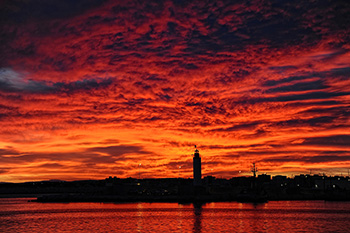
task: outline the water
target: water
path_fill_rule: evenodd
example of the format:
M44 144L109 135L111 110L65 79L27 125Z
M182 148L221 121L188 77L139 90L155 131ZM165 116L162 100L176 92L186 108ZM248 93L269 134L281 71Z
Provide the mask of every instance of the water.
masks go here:
M17 198L13 199L0 199L0 232L122 232L253 232L350 232L350 202L299 201L271 201L265 204L255 205L232 202L220 203L209 203L201 206L185 205L174 203L136 203L124 204L102 203L70 203L66 204L38 203L30 202L25 198Z

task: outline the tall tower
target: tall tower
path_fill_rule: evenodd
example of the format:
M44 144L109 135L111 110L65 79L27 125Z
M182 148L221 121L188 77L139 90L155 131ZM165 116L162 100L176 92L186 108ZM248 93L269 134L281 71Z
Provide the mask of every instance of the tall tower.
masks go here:
M201 184L201 159L199 155L199 152L196 146L195 147L195 151L193 159L193 170L194 186L200 186Z
M256 166L254 162L253 165L251 169L252 174L253 172L253 177L256 178L256 174L258 171L257 167Z

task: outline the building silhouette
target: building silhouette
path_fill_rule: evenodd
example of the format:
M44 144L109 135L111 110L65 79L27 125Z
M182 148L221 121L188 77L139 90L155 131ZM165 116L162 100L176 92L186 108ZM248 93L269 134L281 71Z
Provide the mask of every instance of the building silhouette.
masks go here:
M195 147L195 151L193 159L193 182L194 186L200 186L202 185L201 174L201 158L199 154L199 152L196 146Z

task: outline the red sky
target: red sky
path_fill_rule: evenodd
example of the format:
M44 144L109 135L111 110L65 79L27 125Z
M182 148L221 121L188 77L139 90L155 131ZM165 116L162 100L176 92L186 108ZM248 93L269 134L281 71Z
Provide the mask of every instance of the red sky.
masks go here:
M17 182L56 179L68 180L101 179L111 176L122 177L138 177L140 164L141 177L192 177L192 154L196 144L201 152L203 174L227 178L240 175L249 175L250 165L255 161L260 173L289 175L309 172L333 175L347 174L350 167L350 15L350 4L346 1L279 1L275 0L231 1L153 1L50 0L2 0L0 10L0 182Z

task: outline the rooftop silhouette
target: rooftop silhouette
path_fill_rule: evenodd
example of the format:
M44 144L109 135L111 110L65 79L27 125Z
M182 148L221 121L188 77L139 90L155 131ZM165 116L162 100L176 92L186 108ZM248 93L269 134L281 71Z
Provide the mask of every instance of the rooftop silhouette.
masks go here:
M0 184L0 197L10 197L27 196L38 197L38 201L45 202L80 202L85 201L89 202L93 201L104 202L133 202L137 201L152 202L188 202L201 201L205 202L220 201L249 201L253 202L257 201L280 200L350 200L350 176L328 176L299 174L291 178L281 175L273 176L262 174L256 177L252 176L248 177L233 177L229 179L222 179L211 176L207 176L202 179L202 190L200 193L196 192L193 179L175 178L151 179L146 179L109 177L103 180L88 180L67 182L65 181L51 181L16 183L4 183Z

